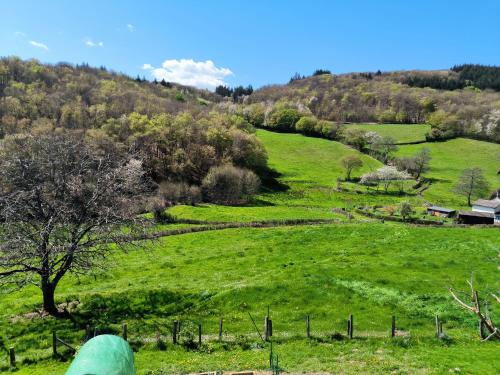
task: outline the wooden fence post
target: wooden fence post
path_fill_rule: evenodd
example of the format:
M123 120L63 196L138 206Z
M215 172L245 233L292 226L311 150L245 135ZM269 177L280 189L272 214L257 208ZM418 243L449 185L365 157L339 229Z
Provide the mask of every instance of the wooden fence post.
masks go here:
M15 350L12 346L9 350L10 365L13 369L14 368L16 367L16 363Z
M202 344L202 325L200 322L198 325L198 341L200 347Z
M269 341L269 320L268 316L265 316L264 323L264 341Z
M435 325L436 337L440 338L439 337L440 335L440 322L439 317L437 314L435 317Z
M348 326L348 333L349 339L352 339L353 337L354 324L353 319L353 315L351 314L349 315Z
M273 335L273 327L272 320L270 319L268 319L268 333L269 337L272 337Z
M90 340L91 336L91 330L90 325L87 324L86 326L85 333L85 342L89 340Z
M128 339L128 328L127 323L123 323L122 326L122 337L126 342Z
M391 337L395 337L396 335L396 318L393 314L392 318L391 333Z
M309 340L310 338L310 317L308 314L306 317L306 336Z
M174 345L177 343L177 336L178 322L176 319L173 323L172 330L172 341Z
M223 318L221 317L219 321L219 342L222 342L223 328Z
M55 329L52 333L52 340L53 356L57 356L57 335Z

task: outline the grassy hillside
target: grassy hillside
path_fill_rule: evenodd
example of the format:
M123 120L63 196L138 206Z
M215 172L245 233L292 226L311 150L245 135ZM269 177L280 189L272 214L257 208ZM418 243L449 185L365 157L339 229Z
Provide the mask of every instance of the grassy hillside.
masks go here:
M399 143L425 141L425 136L431 129L430 125L424 124L416 124L418 125L408 124L403 125L401 124L354 124L345 126L349 127L358 128L368 131L372 131L377 133L381 136L389 136L395 139Z
M195 207L187 206L174 207L171 211L177 217L206 220L231 221L244 221L278 219L342 218L330 212L332 207L344 207L346 200L360 203L378 201L376 197L349 192L339 193L334 191L337 178L344 177L345 173L340 164L340 160L347 155L357 154L362 158L364 165L360 171L355 172L352 176L358 176L365 172L381 166L380 162L366 155L360 153L338 142L292 134L276 133L264 130L258 130L257 135L266 148L269 158L268 164L281 174L279 181L289 187L288 191L263 193L258 198L254 205L247 207L224 207L208 205ZM394 201L394 197L387 197L388 201Z
M455 194L453 188L462 172L465 168L479 167L483 169L485 176L488 180L492 191L500 186L500 177L496 174L500 164L498 157L500 153L500 145L474 140L460 138L444 142L430 143L414 145L401 146L397 154L399 156L407 156L417 153L422 147L426 147L430 149L432 159L430 163L430 171L424 175L433 180L432 184L429 189L424 192L425 199L433 203L438 204L449 205L457 208L466 206L466 198Z
M473 270L481 286L498 288L497 272L487 260L497 255L495 229L458 229L422 228L375 224L347 224L334 226L269 229L238 229L170 237L148 246L146 250L135 250L124 256L117 254L112 261L112 271L78 281L67 281L60 287L59 300L81 300L77 315L81 324L78 328L69 322L41 319L15 318L16 324L9 324L15 315L32 311L40 299L34 288L2 298L0 304L5 345L17 347L20 359L50 357L50 329L57 329L62 337L73 343L82 338L84 324L89 321L117 333L123 320L128 322L131 342L139 350L136 356L140 375L161 367L173 373L220 369L266 368L268 349L261 347L248 313L260 324L269 304L274 324L275 351L280 355L280 364L290 372L315 371L343 372L348 374L385 372L439 374L456 367L467 373L494 373L498 368L494 360L498 347L494 342L476 346L472 341L476 331L474 319L457 308L449 298L446 287L450 285L462 286ZM158 330L168 342L171 323L176 317L184 321L183 338L197 330L194 324L202 320L208 342L201 352L168 346L166 351L157 350L154 338ZM66 365L46 359L37 366L22 366L20 373L61 374ZM345 331L345 320L349 313L355 314L357 339L351 342L331 339L332 333ZM433 314L440 314L445 322L445 331L454 339L447 346L433 338ZM387 338L391 314L398 316L398 326L410 336L391 341ZM215 343L219 316L225 319L225 345ZM311 316L313 340L309 343L304 337L304 317L307 313Z

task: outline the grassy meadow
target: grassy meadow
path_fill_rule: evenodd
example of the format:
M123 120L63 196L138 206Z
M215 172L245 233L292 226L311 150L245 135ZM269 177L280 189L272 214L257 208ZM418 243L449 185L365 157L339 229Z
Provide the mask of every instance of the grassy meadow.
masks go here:
M205 220L226 221L245 221L279 219L343 218L331 212L331 207L344 207L348 205L374 205L383 201L388 204L396 203L402 200L420 200L416 196L403 197L393 194L376 194L367 192L366 188L358 184L348 183L342 183L346 191L340 192L336 191L337 178L345 178L345 172L340 163L341 159L348 155L356 154L360 156L364 165L359 171L353 172L353 177L359 177L364 173L382 167L379 161L367 155L362 154L341 143L318 138L307 137L299 134L290 134L276 133L264 130L258 130L257 135L266 148L269 156L269 165L281 174L278 180L289 188L285 191L275 191L260 194L256 203L248 207L223 207L212 205L201 205L196 207L186 206L173 207L170 212L180 218L191 219L200 218Z
M11 294L0 294L0 347L5 355L0 357L0 371L8 371L6 350L13 345L18 353L19 374L63 374L71 359L51 359L51 331L56 329L62 338L75 345L81 345L86 325L97 326L100 332L119 333L122 322L128 323L130 342L135 351L138 375L154 375L222 370L268 370L269 347L259 339L249 314L255 319L260 332L269 306L273 325L274 350L284 371L293 373L392 374L441 374L445 373L494 374L500 371L498 342L480 343L477 334L477 320L453 303L447 288L451 286L466 291L466 280L473 274L480 291L497 291L500 287L495 261L499 247L497 228L426 227L378 222L356 217L351 223L330 209L348 204L395 204L404 199L421 206L423 199L415 195L404 196L369 192L355 183L344 183L344 191L336 191L336 180L344 174L339 162L342 157L358 152L337 142L291 134L282 134L259 130L257 134L268 150L270 166L280 173L280 182L288 186L288 190L261 193L253 205L236 207L208 205L174 207L169 212L182 219L233 222L297 219L339 219L338 224L261 228L226 229L166 237L123 253L116 251L108 261L109 270L90 276L64 279L57 292L58 303L80 301L72 322L41 317L31 314L41 306L40 292L33 286ZM454 196L450 189L463 168L483 165L492 185L496 183L494 154L500 150L498 145L463 139L445 142L424 144L432 150L431 170L425 175L434 181L423 198L437 204L461 205L462 199ZM171 345L170 331L174 318L182 320L181 345ZM434 337L434 317L437 313L442 318L448 339L440 341ZM365 166L353 176L381 167L381 162L360 153ZM354 341L346 338L346 319L350 313L355 317ZM389 338L391 315L397 316L398 338ZM424 145L401 146L398 155L411 155ZM305 315L311 316L312 339L305 338ZM203 324L203 346L196 346L198 322ZM224 317L224 339L218 343L218 321ZM183 228L190 224L161 225L156 229Z
M75 280L65 280L59 291L59 301L80 301L75 323L36 318L23 318L21 314L34 310L39 303L39 292L33 288L2 298L2 329L5 344L16 346L21 360L27 360L18 373L62 373L67 364L50 359L50 331L55 328L69 342L78 342L83 336L86 322L118 334L122 321L129 323L129 337L137 352L139 375L160 368L176 373L220 369L266 369L268 350L259 340L248 314L252 314L260 327L269 304L273 321L275 347L284 370L294 372L317 371L356 373L395 371L399 373L441 373L457 366L469 374L482 367L488 374L495 369L494 358L499 348L497 343L477 344L475 319L462 311L451 301L446 288L452 285L464 290L465 279L474 271L478 284L486 288L498 288L497 272L488 260L497 256L497 231L493 229L424 228L385 224L341 224L323 226L253 229L234 229L169 237L127 254L117 253L110 262L110 272ZM174 348L170 343L169 329L174 318L184 322L181 340L188 340L196 331L196 323L203 322L207 342L201 350ZM447 343L434 339L433 318L436 313L443 317L446 332L452 339ZM345 321L349 313L355 314L355 341L331 335L345 332ZM390 316L394 314L405 336L389 339ZM224 344L217 343L217 323L222 315L225 322ZM313 339L309 341L305 338L304 315L310 315ZM159 333L167 347L157 347L156 338ZM28 365L29 360L43 359L35 365ZM473 349L474 357L462 358ZM344 363L353 363L352 368L345 368Z

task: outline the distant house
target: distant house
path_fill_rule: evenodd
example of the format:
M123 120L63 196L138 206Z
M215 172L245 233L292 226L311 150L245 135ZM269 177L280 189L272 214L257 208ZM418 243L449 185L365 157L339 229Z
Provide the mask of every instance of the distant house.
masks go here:
M500 199L497 193L497 197L491 200L478 199L472 206L472 211L459 211L458 218L460 222L467 224L500 224Z
M455 216L457 210L436 206L432 206L427 208L427 214L429 215L441 217L451 217Z
M500 198L498 196L491 200L487 200L479 199L474 203L472 207L472 211L479 212L485 212L490 213L495 215L496 219L500 221Z

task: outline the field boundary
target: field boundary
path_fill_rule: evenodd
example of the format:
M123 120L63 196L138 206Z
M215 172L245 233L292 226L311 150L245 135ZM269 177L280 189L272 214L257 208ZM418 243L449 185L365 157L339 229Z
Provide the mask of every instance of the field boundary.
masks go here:
M274 220L264 221L240 222L218 223L185 228L173 229L166 230L140 236L135 240L142 240L153 239L170 236L208 231L241 228L267 228L285 226L317 225L334 224L343 223L338 219L290 219L288 220Z

